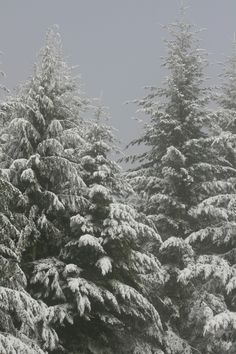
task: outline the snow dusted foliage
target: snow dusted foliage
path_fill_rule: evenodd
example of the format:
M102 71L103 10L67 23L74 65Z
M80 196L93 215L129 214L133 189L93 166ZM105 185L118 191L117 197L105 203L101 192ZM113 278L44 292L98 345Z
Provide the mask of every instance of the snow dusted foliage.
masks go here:
M217 174L215 174L215 181L210 174L204 177L208 182L200 182L198 186L200 203L192 208L188 211L195 220L195 231L190 234L185 240L188 244L192 246L195 252L195 256L192 262L189 262L179 274L178 281L185 286L191 291L191 297L186 304L191 310L188 315L189 329L195 332L195 339L191 343L204 353L233 353L235 346L235 331L232 327L230 321L227 322L228 316L228 311L235 311L235 292L234 288L235 270L235 235L234 231L235 217L235 195L233 177L226 178L231 175L233 168L227 173L227 166L224 171L223 165L219 165L221 168L220 180L217 180ZM202 338L200 343L198 337Z
M236 110L234 99L236 84L236 55L234 51L234 54L228 61L223 78L222 91L217 95L218 103L222 106L215 113L213 123L214 133L211 138L212 142L211 148L216 157L214 160L209 161L205 167L205 173L198 179L199 183L198 188L200 192L198 198L199 203L190 210L190 213L198 223L199 229L189 236L189 242L199 248L208 249L220 254L230 250L235 247L234 237L235 223L236 183L236 162L235 158L236 154L235 145L235 114ZM230 259L231 264L236 262L232 259Z
M205 88L204 68L206 64L203 53L198 47L195 28L181 20L167 27L172 38L166 41L168 52L163 64L168 71L168 75L162 88L151 87L147 96L137 102L140 111L150 116L150 122L146 125L142 136L131 144L141 144L145 146L145 153L133 157L134 161L139 162L139 166L128 175L134 188L138 195L138 209L145 213L155 226L164 241L159 251L160 259L169 275L164 287L164 302L166 306L166 321L169 325L173 337L178 338L180 345L186 348L186 353L206 352L206 344L211 340L204 336L204 320L197 333L195 327L198 308L193 312L192 307L199 295L195 288L186 283L180 281L180 275L182 271L198 259L192 245L184 240L197 229L195 216L190 210L198 204L200 200L206 196L203 186L203 182L209 182L209 175L213 176L217 168L222 171L222 164L219 160L217 149L213 146L214 138L208 133L212 114L207 107L210 97L209 90ZM181 353L185 350L173 344L172 353ZM201 280L196 287L201 287Z
M1 333L0 338L0 353L16 353L43 354L49 349L55 349L58 342L58 338L55 332L51 327L48 320L48 309L46 305L38 302L29 295L26 290L27 283L26 276L21 267L22 254L27 246L28 240L32 233L37 233L37 230L33 222L24 215L24 213L27 202L21 192L16 188L6 179L0 177L0 275L0 318L0 329Z
M40 236L37 241L31 238L31 250L28 254L30 260L41 257L48 247L52 247L56 251L65 229L70 226L63 222L63 217L67 214L73 213L83 202L82 191L85 186L79 174L80 167L77 161L75 152L83 141L82 137L84 126L82 122L81 113L86 108L86 102L82 97L77 81L72 76L71 70L63 60L60 37L54 28L48 31L46 44L40 53L39 62L35 68L35 72L30 81L23 86L17 97L12 98L1 106L1 110L5 116L8 114L9 123L1 136L8 136L3 140L1 157L3 167L5 167L11 182L21 190L28 197L28 214L36 224Z
M101 110L99 116L91 126L86 137L86 143L81 150L79 155L81 162L84 181L87 187L87 207L84 211L80 209L70 219L70 239L66 239L60 255L60 259L52 258L34 262L31 281L33 294L51 305L52 317L58 327L59 336L68 352L85 353L151 353L156 352L161 354L167 345L164 336L162 323L159 313L150 300L149 289L154 288L157 295L163 285L166 275L160 263L154 255L143 251L141 245L143 238L148 239L158 247L161 243L159 235L150 227L143 223L139 214L131 206L124 204L122 200L129 189L127 183L122 180L118 167L109 156L112 151L113 139L110 128L100 121ZM64 328L60 328L60 323L64 324Z
M188 308L187 321L190 333L194 333L194 338L192 338L192 345L197 348L203 353L231 353L234 347L235 330L233 326L233 317L228 308L230 303L229 298L227 300L227 295L234 289L235 269L228 262L218 255L196 255L179 273L178 280L181 285L187 287L191 295L186 301L185 307Z
M209 161L205 167L205 173L198 177L198 188L199 192L197 205L191 208L190 213L198 223L198 230L189 236L189 242L200 249L209 250L220 254L230 250L235 247L234 236L235 225L236 179L236 162L235 158L236 154L235 145L235 106L234 97L236 86L236 53L229 59L225 69L224 80L222 87L222 91L218 96L218 103L222 106L215 113L212 126L213 125L214 131L210 140L212 140L211 148L216 157L214 160Z
M227 261L218 255L206 254L200 255L197 251L195 252L188 239L184 240L180 238L170 237L160 246L160 259L169 275L164 291L165 296L166 312L170 314L169 321L172 332L176 325L188 353L194 353L198 351L202 353L231 353L234 344L233 339L235 333L231 326L232 322L232 314L228 317L229 309L229 296L234 289L235 285L235 269Z
M138 208L146 214L156 227L164 242L159 251L160 259L169 276L164 289L167 318L172 331L177 337L185 342L187 352L216 353L226 353L233 337L215 339L212 330L207 331L209 321L213 321L214 316L226 312L231 294L227 295L226 285L230 289L233 282L234 271L228 261L216 254L231 250L234 237L235 210L234 212L235 174L234 167L222 152L224 139L222 135L214 135L219 112L210 112L207 107L210 98L209 92L205 87L204 69L205 61L202 55L202 51L198 49L194 29L183 21L181 21L168 27L172 38L167 41L168 54L163 65L169 72L163 88L149 88L149 93L144 99L137 101L140 111L150 116L150 123L146 125L143 135L131 144L145 144L145 153L133 157L133 161L139 161L140 165L128 175L132 184L138 193ZM233 137L228 134L228 141L233 144ZM178 352L177 346L173 345L173 353Z
M236 92L236 42L234 39L233 46L233 50L232 54L228 59L224 66L224 71L222 77L222 89L218 96L219 102L224 109L232 111L230 113L230 114L234 112L235 112L236 108L235 98ZM234 124L234 117L231 118L231 123ZM227 127L227 123L225 121L226 125ZM232 125L231 127L230 131L232 129Z
M236 349L236 245L235 241L236 221L235 97L236 87L236 57L234 53L225 72L225 81L218 99L221 108L213 113L206 108L209 101L209 92L205 87L204 69L205 61L197 42L194 28L182 20L167 27L172 38L166 42L168 53L163 66L170 72L162 89L151 87L146 97L136 102L140 110L151 118L142 135L131 144L144 144L145 153L130 158L140 164L126 179L113 159L116 150L112 129L104 122L105 108L96 108L95 119L89 122L82 119L82 114L88 106L88 100L84 99L77 80L63 59L60 37L56 28L49 30L45 47L41 51L33 76L21 89L17 95L0 104L0 331L0 352L18 354L196 354L234 354Z
M188 236L187 241L195 250L199 256L195 264L183 270L183 278L193 276L194 282L196 278L202 285L196 292L197 297L207 290L207 296L211 295L211 301L207 300L208 314L203 322L205 337L214 338L208 350L213 353L230 353L235 351L235 329L232 315L235 310L235 265L236 261L235 250L235 229L236 181L235 176L236 172L235 127L235 104L234 100L236 84L236 58L235 53L229 60L225 70L222 92L218 96L218 101L221 107L216 113L213 122L214 134L212 138L212 149L217 157L207 165L207 173L200 178L198 187L199 193L199 203L188 211L196 222L195 231ZM195 313L196 319L201 312L198 304Z
M46 352L59 351L59 341L56 333L50 326L53 321L51 309L49 320L49 310L46 304L34 300L26 291L30 291L26 278L30 278L28 262L34 261L39 262L42 257L58 255L60 251L60 245L69 237L70 227L69 216L82 208L85 200L83 196L85 185L80 176L80 168L76 151L83 141L82 137L84 126L81 115L86 106L86 102L82 97L77 81L72 77L71 71L64 62L62 57L60 37L53 28L48 32L46 45L41 52L34 74L29 82L23 86L18 95L1 104L1 118L6 123L1 131L0 164L0 179L2 209L0 214L1 226L0 234L1 238L0 256L1 270L3 274L0 295L4 304L2 311L2 330L6 335L1 336L2 346L7 346L7 352L41 353L40 348ZM16 337L15 342L11 343L11 335ZM8 199L10 204L6 204Z
M209 113L206 108L209 98L207 91L204 87L204 79L203 72L205 61L201 50L197 48L197 41L195 37L195 31L191 25L181 21L167 27L172 38L166 42L168 53L163 65L169 72L165 82L162 88L151 87L147 96L137 102L140 111L150 116L150 122L146 125L143 135L130 144L141 144L147 147L142 155L134 156L132 160L141 162L139 168L130 175L132 184L139 194L140 198L140 208L152 219L163 239L171 236L186 237L191 230L191 221L187 211L194 197L192 194L194 182L193 171L190 167L197 161L206 162L209 156L205 152L205 148L202 146L206 135L202 127L208 123Z

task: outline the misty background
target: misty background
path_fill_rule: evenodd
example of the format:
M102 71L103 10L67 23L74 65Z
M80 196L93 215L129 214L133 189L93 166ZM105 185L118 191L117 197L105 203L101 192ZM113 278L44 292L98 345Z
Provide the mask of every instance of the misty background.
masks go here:
M180 1L174 0L33 0L0 0L0 49L2 53L1 60L1 70L7 73L3 83L13 92L17 85L21 84L31 75L39 50L43 46L47 29L54 24L58 24L63 43L64 55L70 65L78 65L83 89L88 97L98 97L102 94L102 100L104 105L109 107L111 115L111 124L118 129L117 136L121 141L123 147L140 132L141 125L132 119L135 115L136 105L123 105L126 101L141 97L145 94L143 87L147 85L161 85L165 74L161 65L161 56L165 55L165 47L162 39L166 37L166 33L159 24L168 24L178 18L180 10ZM232 43L236 26L236 0L189 0L186 20L200 28L207 28L201 35L201 48L206 49L209 54L208 58L210 63L207 73L213 79L213 83L217 83L217 77L221 70L219 62L232 52Z

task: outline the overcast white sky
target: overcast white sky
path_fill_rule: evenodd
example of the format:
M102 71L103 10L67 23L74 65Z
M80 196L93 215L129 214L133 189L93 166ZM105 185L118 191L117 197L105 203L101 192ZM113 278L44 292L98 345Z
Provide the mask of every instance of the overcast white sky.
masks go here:
M0 0L0 50L4 53L1 59L2 63L2 69L7 75L4 83L11 89L23 82L31 74L37 53L44 43L45 34L48 27L58 23L63 41L65 56L69 58L70 64L79 65L85 91L89 97L99 96L103 90L103 103L110 107L113 126L119 129L119 136L125 144L139 131L138 124L130 118L135 115L135 107L131 105L123 105L124 101L143 96L142 88L146 85L160 85L163 78L163 72L160 66L160 57L165 53L162 39L165 35L159 24L167 24L178 18L179 8L179 1L175 0L29 0ZM203 39L201 46L210 52L209 58L212 63L208 72L215 78L221 69L216 63L230 53L232 44L233 34L236 30L236 0L189 0L188 21L208 30L201 34Z

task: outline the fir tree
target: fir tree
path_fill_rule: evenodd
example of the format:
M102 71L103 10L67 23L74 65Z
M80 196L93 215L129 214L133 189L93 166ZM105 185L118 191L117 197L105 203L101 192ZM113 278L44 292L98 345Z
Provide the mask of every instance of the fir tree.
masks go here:
M207 136L202 127L209 121L209 113L206 107L210 97L203 85L204 80L203 71L205 62L201 52L196 46L196 39L191 26L181 21L167 27L173 39L167 41L168 54L163 66L170 71L163 88L150 87L150 92L144 99L136 101L141 111L150 116L150 123L146 125L143 135L130 144L144 144L146 152L140 155L131 158L135 161L139 161L140 165L137 170L132 173L131 180L135 187L141 194L141 209L152 218L158 230L164 239L171 236L186 238L192 228L187 211L195 196L191 193L193 185L193 178L190 168L197 160L207 161L208 156L203 157L206 149L201 153L202 143Z
M38 233L33 221L25 216L24 211L27 204L27 201L20 191L11 184L8 179L4 170L0 170L2 175L0 179L0 284L1 313L0 330L0 349L1 353L43 354L49 349L53 349L57 346L58 338L55 332L51 327L48 320L49 312L46 305L33 299L27 291L27 281L26 276L21 267L22 255L32 233Z
M128 175L139 196L139 210L143 211L153 223L162 237L165 241L160 248L160 255L162 262L170 274L164 290L165 300L169 314L170 330L174 328L174 335L178 334L187 345L181 349L173 348L173 352L182 353L223 353L227 351L230 345L228 338L216 340L213 333L211 324L214 320L214 316L227 310L225 295L225 287L232 275L232 269L228 263L219 256L199 253L190 240L196 238L201 239L203 233L196 234L200 227L209 224L211 217L216 221L218 217L225 217L220 204L220 197L214 200L210 198L228 184L223 181L227 173L232 176L233 170L219 153L214 135L212 133L212 120L217 114L212 112L207 108L210 98L210 91L205 88L205 79L203 70L206 63L201 51L197 46L197 41L192 27L182 20L168 27L172 39L167 41L168 55L163 64L170 72L163 88L159 89L152 87L149 93L144 99L137 101L141 111L150 116L150 123L146 125L143 135L132 144L144 144L146 152L141 155L132 157L134 161L139 161L140 166ZM203 201L207 198L215 203L214 207L208 207L208 201ZM205 206L205 215L200 215ZM179 343L183 342L178 338Z
M25 272L22 269L22 258L32 236L37 237L38 233L36 226L30 215L26 217L26 211L28 207L28 199L12 182L12 169L7 166L6 161L10 157L5 149L9 136L5 130L5 126L7 119L5 108L1 113L1 124L0 171L0 291L1 307L0 336L0 349L1 353L30 354L42 354L56 347L58 343L58 338L56 333L51 326L48 319L49 314L48 307L44 304L37 301L27 292L27 280ZM22 160L17 160L16 165L21 166ZM9 91L6 88L1 86L5 91Z
M11 260L12 286L17 282L16 289L21 292L15 295L10 291L5 294L6 310L13 307L17 330L24 335L29 333L29 338L36 336L37 332L33 327L39 322L42 334L42 339L38 335L44 349L50 351L59 350L57 334L51 329L46 327L52 324L52 311L41 301L41 306L26 293L22 289L30 290L26 280L29 276L29 263L44 257L57 255L70 227L69 222L69 217L83 201L82 191L85 185L79 175L80 167L71 153L78 148L83 140L81 136L84 128L80 115L87 103L82 97L77 81L71 77L71 71L62 59L60 38L54 28L48 32L46 45L40 55L40 63L36 66L34 75L27 84L23 86L18 95L1 104L1 116L5 123L1 132L1 173L3 180L3 191L9 187L11 192L9 196L12 207L9 215L2 215L1 220L3 224L2 241L3 254L7 253ZM16 352L34 352L16 341ZM24 208L21 215L18 210L20 208L17 201L20 197L24 202ZM9 323L9 327L5 332L13 333L14 323ZM8 345L8 336L4 341L4 345ZM0 279L5 284L6 279ZM36 347L35 352L41 352ZM14 205L11 198L15 198Z
M200 203L190 211L197 221L198 229L188 237L188 241L200 255L199 260L201 260L199 270L194 272L199 275L202 271L203 278L208 279L207 284L213 293L218 292L214 302L221 308L220 312L214 309L205 327L205 331L218 339L217 343L218 349L214 348L214 352L228 352L233 353L235 350L235 330L233 324L235 320L235 264L235 207L236 193L235 175L236 171L235 156L235 104L234 100L236 85L236 60L235 49L232 57L228 60L223 77L222 91L218 94L217 99L221 107L217 111L213 120L214 136L213 140L214 150L218 158L218 164L212 166L212 169L205 180L199 185L199 189L202 191L201 196ZM192 274L192 269L188 269L189 274ZM203 265L204 259L208 261Z
M126 187L122 179L117 165L108 156L112 149L113 139L109 127L98 122L93 123L86 136L86 142L79 154L83 171L82 175L87 187L87 208L83 211L78 208L78 213L70 218L71 238L69 242L65 243L60 256L60 261L56 265L53 259L43 261L36 266L34 271L33 282L40 284L40 294L48 299L53 295L59 300L64 297L63 305L57 305L61 312L66 306L71 322L64 330L60 331L65 346L69 352L88 353L152 353L155 349L159 354L167 345L164 338L161 320L158 312L149 300L149 289L154 285L161 287L164 281L165 274L159 262L151 253L143 252L140 246L143 237L150 238L150 243L160 244L161 240L154 230L143 223L138 213L131 207L123 202ZM48 277L53 274L53 279L49 294L47 282L45 287L45 273Z
M41 52L41 60L35 70L35 74L27 84L23 86L18 96L13 98L6 103L2 104L2 116L7 117L10 122L6 130L8 138L3 145L3 151L5 155L5 166L10 169L12 182L23 191L29 200L29 208L28 212L37 222L37 227L40 233L40 237L37 241L31 240L33 246L28 254L29 260L41 257L51 248L53 252L57 253L57 248L64 233L69 226L63 221L67 213L71 213L79 201L75 199L74 195L83 188L84 184L79 176L79 165L73 158L72 152L79 147L83 140L81 136L83 129L82 119L80 119L81 111L85 108L85 104L76 81L71 77L71 71L62 59L60 36L53 28L48 32L46 45Z
M17 96L1 105L2 117L10 122L1 134L2 148L1 160L4 173L9 175L9 182L17 188L27 201L23 214L33 225L28 232L27 242L22 252L21 265L27 275L28 280L27 289L35 299L41 300L46 308L48 325L53 325L59 338L59 343L48 345L47 350L51 353L58 353L64 350L68 353L153 353L163 353L168 345L165 341L162 324L158 311L149 299L149 289L162 286L166 274L156 257L151 253L152 245L158 248L161 243L159 235L149 226L144 223L141 215L123 201L127 189L116 165L109 156L113 139L109 128L94 122L89 128L81 118L81 113L86 104L76 83L71 77L71 72L62 59L60 39L55 31L50 31L34 75ZM143 238L150 241L144 252L141 245Z

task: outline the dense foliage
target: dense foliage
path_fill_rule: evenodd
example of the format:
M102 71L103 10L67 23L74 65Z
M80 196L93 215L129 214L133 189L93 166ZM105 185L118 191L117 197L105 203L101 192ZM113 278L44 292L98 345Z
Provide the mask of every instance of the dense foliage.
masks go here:
M127 175L137 193L138 210L144 212L152 222L164 241L157 255L169 274L164 290L170 313L168 322L180 342L185 341L186 347L179 350L175 348L173 353L228 353L231 349L235 334L229 330L234 317L231 311L234 309L230 297L235 271L227 251L232 250L234 235L234 213L233 208L235 196L234 136L230 124L235 113L226 111L226 104L229 93L233 94L233 75L229 74L230 80L225 86L225 95L220 97L225 109L210 110L208 107L212 94L211 90L207 89L204 73L205 59L196 39L196 32L192 26L181 21L167 27L172 38L166 42L168 51L163 65L168 71L168 76L162 88L151 87L147 96L143 99L136 101L141 111L150 117L150 121L145 127L143 135L131 143L144 145L145 154L129 157L139 165ZM223 328L229 332L223 334ZM227 252L226 257L221 254Z
M34 310L36 325L44 320L43 331L28 333L43 350L52 353L144 353L161 352L167 345L161 319L149 293L149 289L163 286L165 273L159 261L152 253L152 249L158 249L162 242L159 236L138 212L125 202L128 194L132 193L132 189L123 179L118 166L110 157L113 150L113 135L108 125L102 123L102 109L97 107L95 120L82 119L83 112L91 105L84 99L77 82L62 58L60 39L54 29L50 30L32 78L21 89L19 94L1 105L1 114L5 124L1 132L1 173L4 193L15 203L9 205L10 218L5 210L3 217L7 225L2 234L3 252L14 258L14 267L11 271L16 279L16 290L9 294L17 299L18 283L21 279L27 295L23 308L39 307ZM16 325L20 335L27 323L19 320ZM16 334L13 330L3 327L3 332ZM10 316L9 304L5 310L6 316ZM143 237L149 244L143 249ZM23 311L22 304L18 301L19 312ZM17 353L17 342L11 344ZM13 189L7 193L8 184ZM17 216L22 212L22 220Z
M198 34L194 27L182 20L168 26L167 55L163 63L167 76L161 88L151 87L143 99L135 101L140 111L150 118L141 135L130 144L140 144L145 152L128 158L136 167L125 173L115 161L116 141L108 122L106 109L85 97L72 70L63 59L61 40L56 28L48 30L46 44L40 53L32 76L19 90L15 96L5 98L0 105L0 353L19 354L197 354L234 354L236 346L236 245L235 241L236 221L236 146L235 141L236 103L236 49L225 66L222 85L219 92L208 89L205 73L206 57L199 47ZM209 108L212 98L215 102L214 110Z

